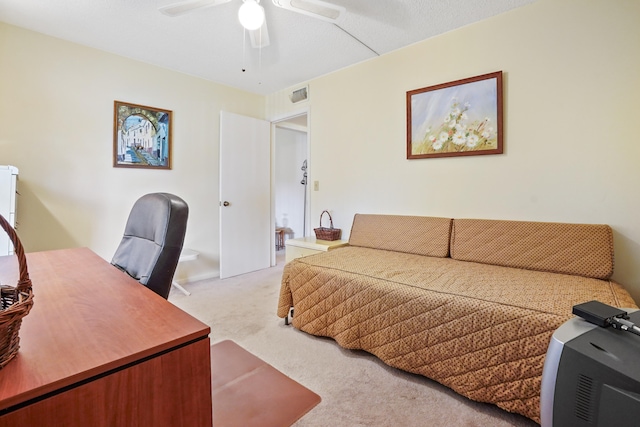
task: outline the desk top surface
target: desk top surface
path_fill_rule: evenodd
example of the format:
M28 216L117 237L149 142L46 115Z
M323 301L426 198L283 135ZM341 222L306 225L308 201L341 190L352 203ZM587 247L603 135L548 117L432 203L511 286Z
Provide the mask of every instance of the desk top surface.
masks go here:
M20 334L20 349L17 356L0 370L0 410L121 367L128 364L207 336L210 331L210 327L181 310L114 267L87 248L78 248L26 254L29 274L33 284L34 304L29 314L23 318ZM0 257L0 283L16 286L18 275L17 260L14 256Z

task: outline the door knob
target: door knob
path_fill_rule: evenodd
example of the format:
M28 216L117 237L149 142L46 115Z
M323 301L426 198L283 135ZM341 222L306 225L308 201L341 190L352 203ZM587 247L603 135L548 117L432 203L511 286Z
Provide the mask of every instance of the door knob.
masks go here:
M223 204L224 207L227 207L231 204L227 201L224 201Z

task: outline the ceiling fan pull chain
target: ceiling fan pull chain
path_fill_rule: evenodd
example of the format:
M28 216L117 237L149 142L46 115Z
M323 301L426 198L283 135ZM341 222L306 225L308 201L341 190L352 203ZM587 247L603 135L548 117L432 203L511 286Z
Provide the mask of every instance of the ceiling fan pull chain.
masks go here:
M243 73L246 71L245 64L245 60L246 54L245 56L246 50L246 31L247 31L243 26L243 45L242 64L242 71Z
M261 85L261 81L262 73L261 74L262 68L262 27L260 27L259 32L260 41L259 50L259 67L258 80L258 84Z

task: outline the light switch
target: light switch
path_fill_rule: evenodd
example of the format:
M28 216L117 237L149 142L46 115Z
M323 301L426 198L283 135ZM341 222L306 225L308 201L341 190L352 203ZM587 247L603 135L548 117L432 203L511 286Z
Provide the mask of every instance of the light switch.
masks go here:
M319 191L319 181L314 181L314 191Z

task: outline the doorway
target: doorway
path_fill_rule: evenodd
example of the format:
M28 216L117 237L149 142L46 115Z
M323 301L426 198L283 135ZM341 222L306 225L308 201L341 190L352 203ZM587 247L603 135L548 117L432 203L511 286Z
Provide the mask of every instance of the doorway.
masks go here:
M282 243L288 239L305 237L309 231L309 200L308 169L309 159L307 113L303 113L274 123L275 127L274 184L274 215L276 231L276 263L284 262L284 245L278 245L278 234L282 233Z

